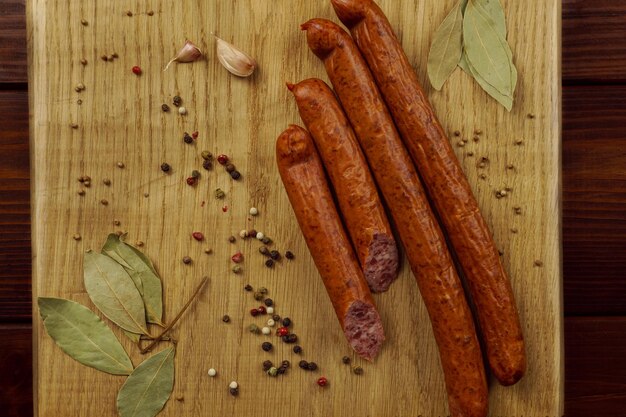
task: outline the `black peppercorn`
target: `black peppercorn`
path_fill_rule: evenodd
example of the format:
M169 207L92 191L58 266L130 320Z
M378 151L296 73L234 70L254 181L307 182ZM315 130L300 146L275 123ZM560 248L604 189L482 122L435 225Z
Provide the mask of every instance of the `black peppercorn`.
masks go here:
M318 368L317 364L314 362L309 362L308 366L308 370L313 371L317 370Z
M180 96L174 96L173 99L173 104L177 107L178 107L182 104L182 100Z
M280 253L276 250L272 250L270 253L270 257L274 260L279 260L281 257Z
M293 352L297 354L303 353L302 352L302 347L299 345L295 345L293 348Z
M355 366L353 369L353 373L357 375L359 375L363 374L363 368L360 366Z
M263 246L259 248L259 251L262 255L269 256L270 252L268 248L264 246Z
M291 318L286 317L282 319L282 325L285 327L289 327L292 323L290 319Z
M267 352L271 351L273 347L273 345L269 342L263 342L261 346L263 351Z
M265 263L265 266L269 268L273 267L274 263L275 262L271 259L267 259Z
M213 166L212 162L209 160L204 160L202 165L205 170L211 170Z
M342 362L347 365L351 363L351 358L347 356L345 356L342 358Z
M183 138L185 143L188 144L189 144L193 143L193 139L191 135L189 135L186 131L184 134L184 138Z
M290 362L287 360L283 360L281 366L286 367L284 368L289 368L290 366Z
M264 295L260 292L255 292L254 296L255 300L260 301L264 298Z
M235 180L236 180L240 179L241 175L241 173L239 171L235 170L231 172L230 171L231 178Z
M250 284L246 284L244 288L244 290L249 292L253 290L253 288Z
M225 166L226 171L230 173L236 170L236 167L231 163L227 163Z
M296 334L291 333L283 336L282 337L283 342L288 343L293 343L297 342L297 338L298 339Z
M224 315L222 318L222 320L225 324L226 323L230 322L230 317L228 315Z
M268 307L274 306L273 305L273 300L269 298L268 298L264 300L264 304Z
M161 170L164 172L169 172L171 168L169 164L167 163L162 163L161 166Z
M262 367L263 365L263 369L266 373L273 365L273 364L270 360L266 360L265 362L264 360Z
M286 368L282 366L281 366L277 369L277 373L280 374L285 374L286 372Z
M301 360L298 365L301 369L308 370L308 366L309 366L308 362L304 360Z
M290 260L294 259L294 254L290 251L286 251L285 253L285 257Z
M278 314L274 314L272 317L272 318L275 322L279 322L281 318Z
M268 237L263 237L263 239L261 239L261 242L266 245L271 244L272 242L272 240Z
M235 243L236 241L236 240L235 236L230 236L228 239L230 243Z
M169 112L170 108L167 104L162 104L161 108L163 112Z
M229 391L231 395L236 396L239 394L239 389L237 388L229 388Z

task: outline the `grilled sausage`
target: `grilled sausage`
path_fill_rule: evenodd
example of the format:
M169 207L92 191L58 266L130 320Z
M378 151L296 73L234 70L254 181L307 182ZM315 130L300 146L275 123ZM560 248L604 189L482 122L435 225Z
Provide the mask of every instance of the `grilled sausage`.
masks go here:
M322 165L309 133L299 126L291 125L279 137L276 144L276 154L279 171L290 201L312 257L321 276L342 328L349 343L360 356L371 361L378 353L385 338L381 320L364 277L337 212L325 175Z
M386 291L397 276L398 256L396 244L369 168L350 125L332 90L320 79L308 79L295 84L287 84L295 97L302 120L312 136L335 191L341 212L369 287L374 292Z
M445 378L451 416L486 416L488 401L485 371L471 313L459 278L456 272L441 231L427 200L415 169L408 153L404 147L367 66L349 35L337 25L325 19L314 19L301 26L306 31L309 47L324 62L327 72L342 105L353 127L396 225L407 256L429 314L437 343Z
M459 162L426 96L419 83L418 78L383 12L372 0L331 0L339 19L350 29L353 37L369 66L424 183L446 230L466 277L470 294L475 304L481 332L485 344L487 358L494 375L502 385L513 385L525 374L526 358L523 338L517 308L509 279L504 269L492 237Z

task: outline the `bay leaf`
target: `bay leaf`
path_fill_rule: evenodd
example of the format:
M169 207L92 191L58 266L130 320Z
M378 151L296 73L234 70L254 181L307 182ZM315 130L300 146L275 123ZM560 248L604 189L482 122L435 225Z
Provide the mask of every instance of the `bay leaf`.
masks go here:
M431 83L436 90L440 90L445 82L457 66L463 51L463 18L460 1L455 5L434 34L428 58L427 71Z
M141 336L140 334L133 333L122 329L123 332L133 343L138 344L140 344L139 343Z
M464 71L465 71L474 78L483 89L487 93L501 104L509 111L511 111L513 103L513 97L501 94L498 90L487 81L480 76L475 70L470 62L466 59L462 61L465 66Z
M87 252L84 256L84 281L86 289L91 299L104 315L123 329L136 334L149 334L146 327L144 303L130 276L122 266L109 257L95 252Z
M476 0L476 5L484 9L487 16L493 21L495 29L499 33L502 38L507 39L507 32L505 16L504 10L499 0Z
M512 96L512 63L510 59L510 49L506 40L500 36L493 21L486 13L485 9L477 2L481 0L469 0L465 13L463 24L464 47L467 55L467 59L475 72L504 96Z
M119 341L108 326L94 313L86 307L78 303L69 300L58 298L38 297L39 311L45 327L48 334L65 353L74 359L83 364L104 372L116 375L129 375L133 370L132 362Z
M174 382L174 358L175 352L174 347L170 347L152 356L141 363L128 378L120 390L117 397L117 409L120 417L154 417L161 411L171 395Z
M128 244L115 234L110 234L105 244L102 249L103 253L117 261L119 257L118 262L125 268L139 290L144 302L148 322L162 325L162 284L154 266L147 256L133 246Z

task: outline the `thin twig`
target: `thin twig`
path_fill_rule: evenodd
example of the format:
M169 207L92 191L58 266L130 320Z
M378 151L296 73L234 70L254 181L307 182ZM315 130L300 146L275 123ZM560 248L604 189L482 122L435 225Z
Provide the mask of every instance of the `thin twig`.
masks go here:
M155 338L149 345L141 350L141 353L144 354L151 350L158 342L162 340L163 336L174 326L197 296L208 280L208 276L205 276L197 288L192 296L175 318L164 328L160 335Z

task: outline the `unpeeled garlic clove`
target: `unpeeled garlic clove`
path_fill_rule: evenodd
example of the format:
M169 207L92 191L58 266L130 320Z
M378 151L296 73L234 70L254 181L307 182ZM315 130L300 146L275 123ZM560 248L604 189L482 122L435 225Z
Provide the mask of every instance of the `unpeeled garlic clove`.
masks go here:
M220 63L231 73L240 77L248 77L254 72L257 66L257 62L251 57L233 45L214 35L217 43L217 56Z
M190 40L186 40L185 44L174 58L170 60L164 69L165 72L168 68L172 62L184 62L182 63L194 62L202 57L202 53L198 47L194 45Z

